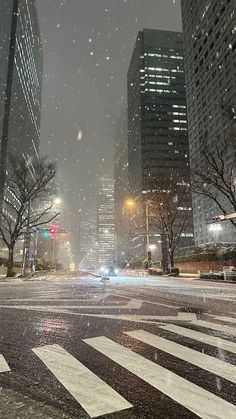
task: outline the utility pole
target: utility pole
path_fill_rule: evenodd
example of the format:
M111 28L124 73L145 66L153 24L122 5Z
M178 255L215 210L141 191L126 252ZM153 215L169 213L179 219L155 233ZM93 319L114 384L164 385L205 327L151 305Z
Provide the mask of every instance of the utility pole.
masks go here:
M146 241L147 253L149 250L149 243L150 245L149 240L149 209L148 202L145 202L145 212L146 228Z
M169 271L169 252L167 236L165 230L161 233L161 241L162 255L161 264L162 272L163 274L167 274Z
M148 201L145 201L145 215L146 231L146 252L148 259L148 263L147 261L148 269L150 264L149 255L149 248L150 244L149 239L149 208Z
M32 267L32 271L35 272L36 268L36 262L37 256L38 246L39 230L38 228L36 231L35 241L34 250L34 258Z
M25 236L24 241L23 257L22 268L22 275L23 277L28 275L29 264L30 248L30 234L31 236L30 227L30 221L31 203L29 199L28 205L27 224Z

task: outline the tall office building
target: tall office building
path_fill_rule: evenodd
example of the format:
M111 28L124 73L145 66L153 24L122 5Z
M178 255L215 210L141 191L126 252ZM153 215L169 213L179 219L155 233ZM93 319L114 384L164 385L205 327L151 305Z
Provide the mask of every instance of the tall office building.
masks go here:
M165 171L171 171L183 177L184 180L189 181L189 160L187 115L182 35L182 33L175 32L145 29L138 34L128 73L128 164L130 193L135 196L143 195L152 188L152 181L159 176L164 176ZM188 238L186 245L193 242L193 231L185 231ZM185 208L191 208L191 198L190 195ZM135 248L140 247L140 238L137 237ZM144 230L145 223L140 227ZM191 209L188 214L191 218Z
M137 194L149 188L149 178L158 174L158 170L168 168L179 170L188 165L188 136L183 52L182 33L145 29L138 35L128 73L128 146L129 180L131 192Z
M23 156L27 159L33 156L37 158L39 149L40 133L41 100L42 84L43 58L36 4L35 0L1 0L0 5L0 65L1 69L0 78L0 196L2 196L6 179L7 159L7 154L14 154L17 156Z
M129 196L128 173L128 161L127 116L127 110L125 109L120 114L116 128L115 135L114 171L114 189L115 211L115 226L116 248L118 262L122 264L126 260L128 251L130 246L129 243L129 237L127 225L127 221L124 210L126 201Z
M223 136L226 125L226 121L222 113L221 104L225 102L235 107L236 101L236 75L235 71L236 65L236 2L232 0L221 1L217 0L182 0L183 39L184 43L187 98L190 152L190 161L193 168L198 167L201 160L200 148L203 140L207 138L208 146L214 149L217 139ZM196 195L193 199L193 213L196 243L200 244L217 239L221 241L236 241L236 235L230 224L225 223L217 238L212 236L206 221L217 215L219 211L211 200Z
M97 236L97 222L96 211L90 211L81 211L78 222L78 237L79 259L80 265L84 267L91 267L97 265L97 242L96 244Z
M98 261L99 265L113 263L115 260L115 228L114 205L114 181L109 177L105 176L99 180L99 188L97 200L97 232L98 254Z

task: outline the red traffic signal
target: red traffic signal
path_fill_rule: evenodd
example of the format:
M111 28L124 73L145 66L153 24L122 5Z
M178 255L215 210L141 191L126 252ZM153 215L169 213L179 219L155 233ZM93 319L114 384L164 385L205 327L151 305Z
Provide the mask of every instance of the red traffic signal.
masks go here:
M48 230L51 235L55 235L58 231L57 228L54 227L50 227L52 228L48 228L50 229Z
M213 221L219 222L225 220L225 215L220 215L213 217Z

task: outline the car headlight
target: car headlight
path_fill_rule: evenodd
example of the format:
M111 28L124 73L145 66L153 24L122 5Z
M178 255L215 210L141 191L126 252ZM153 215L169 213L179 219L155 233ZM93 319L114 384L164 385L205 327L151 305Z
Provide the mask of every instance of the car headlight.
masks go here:
M105 274L109 274L109 269L105 268L104 271Z
M103 265L100 269L100 272L103 273L105 272L105 267Z
M119 269L115 269L114 272L117 276L119 273Z

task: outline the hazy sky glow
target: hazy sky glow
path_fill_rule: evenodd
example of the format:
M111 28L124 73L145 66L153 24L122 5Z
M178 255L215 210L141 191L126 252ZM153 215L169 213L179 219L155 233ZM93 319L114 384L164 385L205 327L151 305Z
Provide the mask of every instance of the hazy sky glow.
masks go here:
M112 173L114 128L120 111L126 104L126 75L134 44L138 31L147 28L181 31L180 0L37 0L44 51L44 79L42 121L41 152L56 160L60 169L60 181L63 194L74 214L81 206L94 204L95 180L98 175L108 172Z

